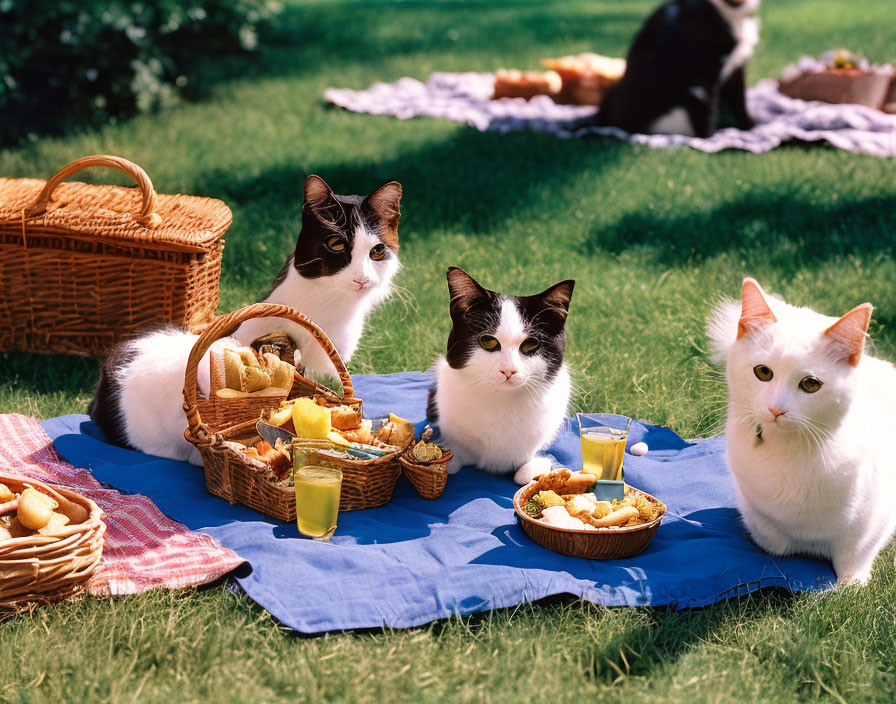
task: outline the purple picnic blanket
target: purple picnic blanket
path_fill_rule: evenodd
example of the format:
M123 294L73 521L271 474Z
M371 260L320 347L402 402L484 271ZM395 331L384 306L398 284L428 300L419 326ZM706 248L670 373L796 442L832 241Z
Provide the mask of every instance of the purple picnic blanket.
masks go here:
M778 91L776 81L765 78L747 91L748 110L757 124L749 131L730 128L720 130L707 139L675 135L630 134L615 127L573 129L574 122L596 112L595 107L557 104L549 96L536 96L530 100L519 98L491 99L494 77L492 73L453 73L435 72L425 82L405 77L391 83L378 83L365 90L328 88L323 95L326 100L353 112L395 116L402 119L425 116L443 118L467 124L481 131L515 132L526 131L549 133L561 138L580 137L591 134L604 135L656 148L686 146L712 153L727 149L737 149L757 153L767 152L791 140L810 142L824 141L839 149L881 157L896 157L896 117L866 106L803 101L787 97Z

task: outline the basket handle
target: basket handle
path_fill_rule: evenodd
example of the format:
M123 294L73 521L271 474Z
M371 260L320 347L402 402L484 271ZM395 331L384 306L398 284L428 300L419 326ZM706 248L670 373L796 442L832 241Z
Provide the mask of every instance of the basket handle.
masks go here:
M193 437L199 438L210 434L201 419L197 403L197 378L198 364L214 342L230 333L239 325L247 320L258 318L284 318L301 326L320 344L335 367L343 386L343 403L352 400L354 393L351 377L336 349L324 331L308 318L293 308L279 304L257 303L214 318L193 346L187 361L183 394L184 398L184 407L190 432Z
M39 216L45 212L56 188L71 175L86 168L96 166L105 166L117 169L127 174L137 183L142 195L142 206L136 218L137 222L148 228L155 229L161 222L161 217L155 211L158 204L158 198L148 175L140 166L121 157L106 155L94 155L81 158L69 164L51 177L33 203L25 211L25 217Z

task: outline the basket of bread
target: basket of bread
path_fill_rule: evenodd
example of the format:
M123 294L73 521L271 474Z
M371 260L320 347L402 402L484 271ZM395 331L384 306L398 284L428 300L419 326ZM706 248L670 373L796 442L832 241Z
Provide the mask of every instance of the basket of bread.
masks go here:
M185 438L199 450L203 463L208 491L233 503L243 504L282 521L295 521L296 509L292 467L307 464L341 469L343 476L339 511L373 508L389 502L402 468L399 457L415 437L412 423L393 415L385 419L374 420L362 418L362 401L354 396L352 380L334 346L320 328L299 312L284 305L255 304L215 319L196 342L187 363L183 401L188 423ZM215 381L215 362L212 356L212 378L210 398L200 399L197 386L197 367L208 349L246 320L265 317L286 319L302 327L323 349L336 369L342 388L340 393L306 378L287 362L289 352L269 352L270 340L255 348L223 349L223 386Z
M514 497L514 507L523 530L534 542L553 551L568 555L592 559L617 559L630 557L645 550L655 535L666 512L666 505L649 494L626 485L624 497L621 501L598 501L592 491L598 478L594 475L561 468L540 476L517 491Z
M73 491L21 476L0 475L0 612L16 611L31 602L51 602L71 597L81 590L100 562L106 529L101 509L92 501Z

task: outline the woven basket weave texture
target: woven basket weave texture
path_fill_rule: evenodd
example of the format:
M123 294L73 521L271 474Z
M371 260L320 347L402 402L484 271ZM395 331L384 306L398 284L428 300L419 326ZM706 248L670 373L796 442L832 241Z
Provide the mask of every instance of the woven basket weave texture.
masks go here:
M0 307L5 314L0 326L0 350L104 354L117 342L153 324L169 323L198 332L210 321L217 306L223 237L233 218L230 209L220 200L182 195L157 195L147 174L137 165L115 156L92 156L77 160L48 180L0 178ZM109 166L132 176L137 188L62 181L72 174L91 166Z

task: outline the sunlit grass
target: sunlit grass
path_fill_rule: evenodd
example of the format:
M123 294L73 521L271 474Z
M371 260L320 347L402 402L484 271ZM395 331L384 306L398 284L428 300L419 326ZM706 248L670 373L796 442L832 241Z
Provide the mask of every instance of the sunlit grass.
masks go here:
M223 65L207 100L100 129L0 151L0 175L44 177L86 153L119 153L145 166L159 191L195 193L224 199L235 212L225 251L221 311L249 303L266 287L295 241L302 180L309 171L321 174L341 193L364 193L393 178L404 183L400 284L408 291L376 312L351 367L358 373L425 369L444 348L448 327L445 269L459 264L492 289L530 294L564 278L576 278L568 356L577 380L575 409L619 411L669 425L685 437L718 431L725 391L706 360L703 318L718 296L737 294L741 278L749 273L790 301L836 315L867 299L877 306L872 330L877 354L896 360L896 180L892 161L843 153L824 146L788 146L765 155L660 151L602 140L577 142L536 135L481 134L453 123L355 115L323 105L320 95L327 86L358 87L407 75L423 78L434 70L489 70L503 66L537 68L539 58L590 49L619 55L652 3L639 0L556 2L379 2L289 3L262 53L253 62ZM314 639L286 636L251 603L220 588L182 597L168 594L58 606L0 624L0 700L352 701L504 701L508 698L618 701L893 701L896 648L892 634L896 573L891 552L882 558L869 590L797 597L761 596L698 611L606 610L573 604L526 607L477 619L400 632L332 635ZM846 44L877 60L893 60L891 7L878 1L779 0L763 7L763 40L749 71L750 81L775 74L800 55ZM85 410L96 375L95 360L0 353L0 410L44 417Z

